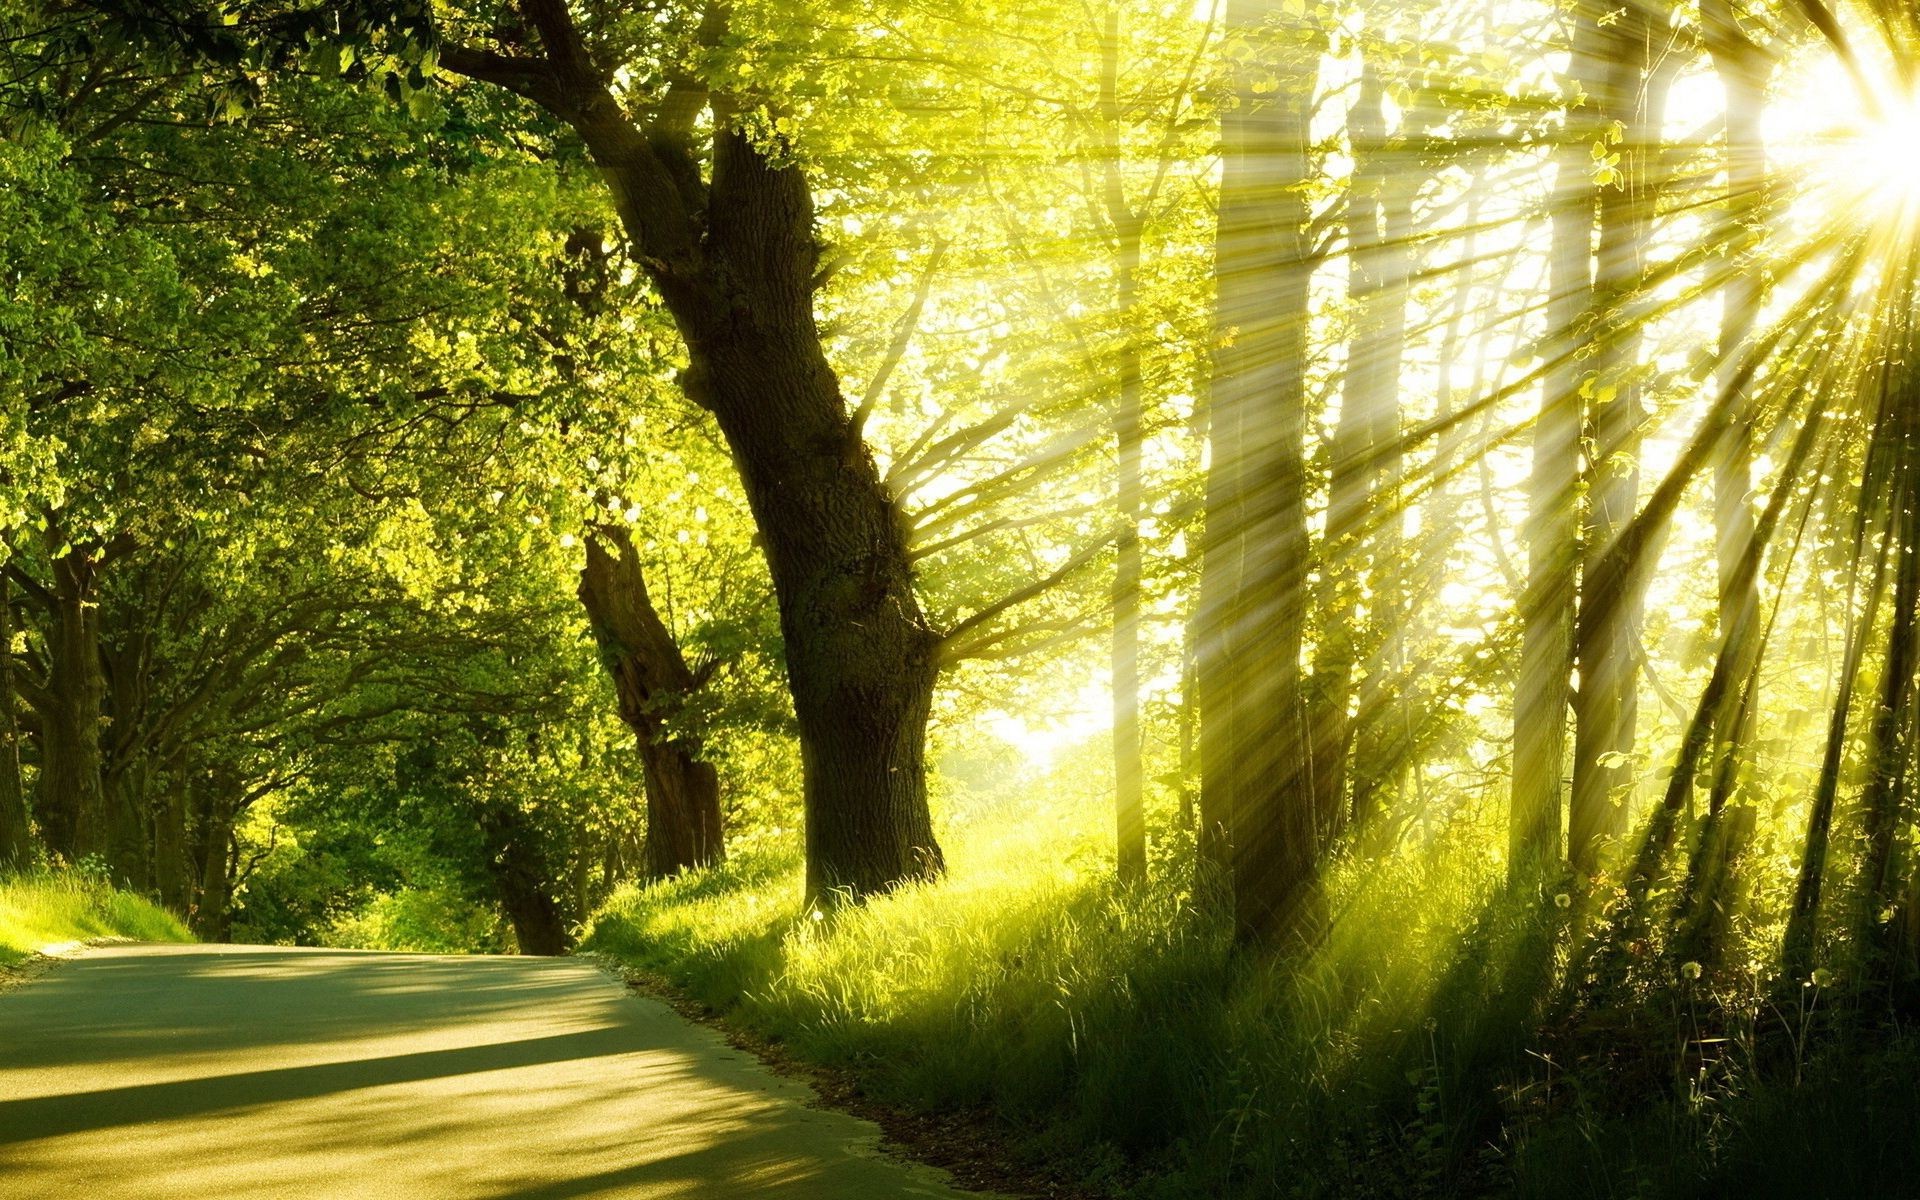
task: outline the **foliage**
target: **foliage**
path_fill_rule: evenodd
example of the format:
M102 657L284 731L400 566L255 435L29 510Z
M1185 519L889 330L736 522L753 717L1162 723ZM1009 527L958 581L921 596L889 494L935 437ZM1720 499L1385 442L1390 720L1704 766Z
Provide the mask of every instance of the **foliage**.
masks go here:
M1908 171L1920 26L1898 5L1463 3L917 3L149 3L97 1L0 7L0 667L0 829L160 899L206 936L438 951L556 948L574 933L907 1106L992 1111L1034 1154L1145 1195L1714 1194L1800 1180L1832 1158L1866 1191L1909 1172L1911 1016L1920 1005L1920 442L1912 324L1920 179ZM849 598L907 626L932 748L925 786L950 871L848 907L802 900L822 815L820 710L853 726L883 707L871 686L797 706L809 621ZM611 677L629 667L578 603L585 544L613 526L629 539L685 685L620 709ZM671 880L644 879L650 806L637 741L658 734L719 773L729 862ZM922 706L856 755L879 790L919 772ZM1138 829L1105 808L1144 792L1146 880L1119 884ZM9 886L102 911L132 902L52 878ZM722 253L777 192L788 221L745 256ZM819 537L852 498L878 516L853 549ZM850 619L828 668L884 640ZM669 200L688 209L667 253L649 239ZM1898 1150L1862 1154L1857 1130L1885 1131Z

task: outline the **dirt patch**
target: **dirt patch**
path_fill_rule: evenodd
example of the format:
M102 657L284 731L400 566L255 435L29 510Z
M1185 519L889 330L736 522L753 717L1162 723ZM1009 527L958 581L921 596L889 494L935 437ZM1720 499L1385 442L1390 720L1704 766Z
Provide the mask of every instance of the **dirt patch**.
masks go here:
M104 946L135 943L137 939L119 936L104 936L81 941L69 942L43 948L22 962L11 965L0 964L0 994L27 984L38 978L59 963L83 954L90 948Z
M61 960L57 957L43 954L35 954L22 962L12 965L0 965L0 994L25 985L36 979Z
M595 962L633 990L663 1002L685 1018L718 1031L734 1048L751 1053L777 1073L810 1084L822 1105L875 1123L882 1131L884 1148L893 1154L945 1170L959 1187L1043 1200L1110 1200L1115 1194L1042 1167L1023 1167L1000 1125L989 1112L924 1112L882 1103L867 1096L854 1075L802 1059L783 1044L742 1029L683 992L663 977L634 969L599 955L580 955Z

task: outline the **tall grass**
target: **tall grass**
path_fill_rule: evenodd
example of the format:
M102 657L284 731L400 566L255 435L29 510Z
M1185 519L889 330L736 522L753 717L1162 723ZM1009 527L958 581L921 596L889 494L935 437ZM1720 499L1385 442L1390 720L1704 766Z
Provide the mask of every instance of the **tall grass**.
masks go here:
M79 873L37 871L14 876L0 876L0 966L14 965L51 946L105 937L123 937L146 941L185 942L193 940L177 917L143 898L119 891L100 879Z
M1335 934L1309 958L1262 962L1232 954L1225 925L1194 899L1187 847L1168 846L1152 886L1126 890L1112 883L1099 830L1105 814L1094 810L964 829L950 839L951 877L839 911L803 910L798 862L762 857L615 896L592 921L585 946L652 971L757 1033L784 1041L805 1058L856 1072L873 1096L915 1108L991 1110L1030 1155L1146 1195L1445 1195L1462 1185L1461 1139L1489 1115L1475 1108L1504 1072L1526 1073L1524 1039L1535 1011L1509 970L1539 960L1540 903L1505 903L1489 860L1442 846L1330 881Z

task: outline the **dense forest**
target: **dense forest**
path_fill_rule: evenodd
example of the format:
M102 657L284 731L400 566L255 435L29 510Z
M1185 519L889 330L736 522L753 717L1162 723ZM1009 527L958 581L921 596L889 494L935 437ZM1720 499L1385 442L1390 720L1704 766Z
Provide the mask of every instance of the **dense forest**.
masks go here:
M1134 1195L1920 1195L1920 796L1920 12L1902 0L873 0L0 0L0 866L95 876L161 903L208 941L614 956L907 1109L965 1113L1043 1175Z

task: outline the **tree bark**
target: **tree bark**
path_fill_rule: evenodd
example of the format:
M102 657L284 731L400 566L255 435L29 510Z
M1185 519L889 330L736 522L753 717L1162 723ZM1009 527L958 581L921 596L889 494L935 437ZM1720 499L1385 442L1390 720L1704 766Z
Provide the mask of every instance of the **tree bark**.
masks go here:
M74 862L89 858L104 861L118 879L120 865L108 860L115 842L103 776L101 725L104 717L105 682L100 658L96 564L87 549L75 547L52 561L51 607L47 634L49 703L41 714L42 746L38 805L72 840L63 848Z
M1222 117L1223 165L1217 236L1217 335L1212 387L1213 417L1199 615L1198 690L1202 706L1202 814L1209 838L1221 840L1232 886L1236 927L1243 941L1273 944L1315 934L1319 845L1301 666L1308 564L1305 498L1306 330L1312 258L1308 235L1309 114L1317 73L1317 37L1305 31L1262 29L1267 6L1257 0L1233 0L1226 12L1227 36L1245 40L1250 52L1235 61L1234 102Z
M914 590L906 524L862 439L824 352L812 307L818 253L807 177L774 146L757 144L740 126L736 102L691 79L676 80L650 120L639 124L621 109L561 0L522 0L521 11L538 31L546 55L530 60L448 46L441 64L466 76L503 85L539 103L579 133L606 180L637 260L661 295L686 344L690 363L682 382L691 398L713 413L729 446L764 545L777 598L802 752L809 894L859 896L939 873L944 866L927 803L924 747L941 639L925 618ZM712 110L709 178L702 182L694 119L701 107ZM720 37L724 6L708 10L711 39Z
M620 717L634 733L644 769L648 813L646 871L650 878L664 878L721 861L724 847L718 775L713 765L703 760L699 736L683 730L686 706L700 684L651 602L637 553L625 526L601 525L589 531L578 594L588 614L604 662L614 681Z
M34 857L33 836L22 783L18 743L19 733L14 682L13 647L14 629L9 578L4 567L0 567L0 871L27 866Z
M1121 111L1118 92L1120 17L1117 6L1108 10L1104 33L1100 99L1105 208L1116 258L1115 315L1120 341L1116 349L1115 396L1111 418L1115 455L1115 515L1120 527L1111 593L1112 617L1110 652L1117 876L1124 883L1142 882L1148 874L1140 706L1140 617L1142 607L1140 525L1143 503L1142 462L1143 397L1140 343L1134 333L1144 223L1126 197L1120 154Z
M1685 958L1710 963L1717 961L1730 925L1731 890L1756 827L1755 814L1741 783L1757 718L1757 638L1745 634L1758 616L1757 575L1743 567L1748 557L1760 553L1750 502L1752 450L1748 405L1736 405L1714 463L1713 494L1718 576L1718 621L1721 656L1731 656L1735 693L1713 713L1712 754L1714 778L1730 780L1732 787L1716 784L1691 862L1683 895ZM1730 268L1724 281L1715 386L1721 394L1739 386L1741 368L1764 297L1764 281L1743 262L1766 215L1767 159L1761 123L1771 59L1741 28L1729 0L1703 0L1701 10L1705 39L1724 93L1728 193L1723 236Z
M1920 418L1913 413L1920 389L1902 388L1892 403L1892 463L1891 502L1885 551L1894 561L1894 593L1882 672L1880 701L1869 727L1866 778L1860 802L1864 846L1855 929L1866 945L1874 945L1880 914L1890 905L1897 882L1893 869L1896 842L1913 772L1916 665L1920 663Z
M503 909L514 932L519 953L532 956L557 956L565 953L569 942L564 919L552 892L553 878L534 832L516 810L489 810L481 816L481 825L495 843L489 865Z
M1762 275L1741 262L1758 235L1755 224L1764 218L1767 198L1767 151L1761 125L1771 58L1741 30L1729 0L1703 0L1701 11L1706 28L1706 42L1725 94L1726 167L1728 184L1727 255L1733 266L1724 282L1716 384L1721 391L1734 386L1742 357L1746 353L1765 293ZM1741 560L1753 549L1754 521L1748 497L1752 489L1750 418L1742 405L1733 419L1715 463L1713 490L1722 644L1727 642L1725 631L1757 610L1757 588L1751 580L1742 588ZM1715 743L1731 754L1749 738L1756 711L1748 694L1744 714L1721 720Z
M1390 665L1376 658L1398 626L1400 604L1396 602L1401 509L1389 492L1401 472L1399 386L1405 344L1407 288L1411 270L1412 200L1420 178L1415 164L1390 148L1385 109L1386 83L1377 61L1363 63L1359 94L1348 119L1349 141L1354 164L1348 204L1348 287L1352 321L1339 420L1332 441L1328 512L1322 552L1326 599L1315 664L1314 766L1321 827L1332 836L1350 819L1366 825L1373 817L1382 763L1360 772L1354 760L1357 730L1367 730L1366 749L1390 753L1390 739L1381 736L1385 712L1369 711L1384 700L1378 680ZM1372 660L1375 685L1367 690L1358 716L1352 714L1356 666ZM1364 626L1360 608L1363 585L1372 585ZM1351 777L1352 805L1345 804Z
M1574 109L1575 98L1604 85L1612 40L1590 7L1575 7L1568 73L1562 88L1569 106L1559 149L1551 205L1548 320L1553 331L1539 412L1534 422L1526 533L1529 566L1520 606L1522 624L1521 655L1514 700L1514 744L1509 825L1509 871L1516 877L1561 859L1568 712L1571 703L1578 533L1578 493L1585 365L1576 357L1582 320L1590 313L1593 292L1592 243L1597 197L1590 149L1599 123Z
M1645 415L1638 353L1642 341L1637 314L1630 311L1643 275L1644 244L1651 226L1667 72L1652 70L1652 32L1644 15L1631 10L1612 26L1603 85L1594 98L1603 129L1622 129L1617 180L1598 191L1592 350L1581 385L1588 399L1588 482L1581 543L1583 590L1595 589L1599 563L1635 513L1639 490L1639 446ZM1567 856L1576 870L1592 875L1605 839L1617 833L1637 775L1630 758L1635 741L1642 586L1648 572L1618 578L1627 594L1599 598L1608 619L1577 625L1574 652L1581 683L1574 697L1575 739Z
M203 783L199 846L199 887L188 925L202 941L225 942L231 937L231 904L234 885L234 813L230 789L223 786L227 781L215 771Z

